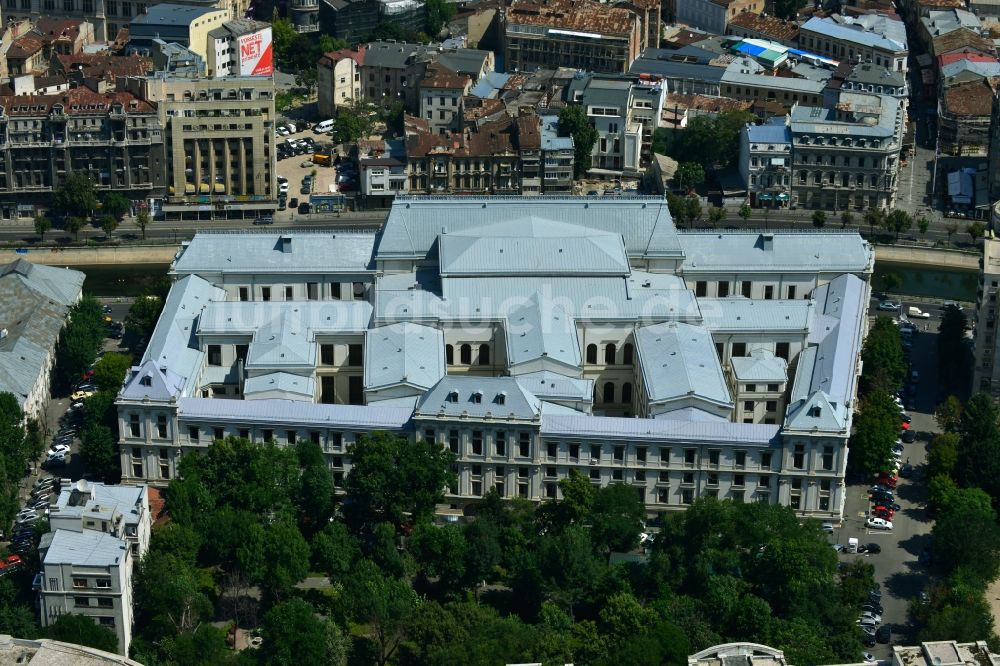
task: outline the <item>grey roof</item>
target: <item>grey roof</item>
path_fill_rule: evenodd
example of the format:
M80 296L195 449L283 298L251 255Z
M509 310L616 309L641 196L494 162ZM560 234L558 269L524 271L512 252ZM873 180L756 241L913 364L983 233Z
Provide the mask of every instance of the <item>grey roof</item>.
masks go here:
M435 57L436 62L442 65L450 70L459 74L466 74L474 78L478 77L490 56L490 51L464 48L459 49L444 49L436 52L430 51Z
M885 67L879 66L869 63L860 63L854 67L845 79L847 81L858 83L896 87L902 87L906 86L906 80L904 75L900 72L893 71Z
M254 33L270 26L270 24L263 22L247 18L238 18L226 22L219 28L214 29L207 34L215 38L236 37Z
M748 139L750 143L763 143L774 144L791 143L791 134L783 116L779 118L773 118L768 122L761 125L748 125L746 129Z
M639 57L631 63L629 70L629 74L655 74L670 79L688 79L712 83L720 83L725 67L708 64L719 56L710 51L694 47L678 51L650 47L643 50Z
M409 59L413 54L421 50L421 45L402 42L371 42L365 48L364 67L378 67L400 69L406 68Z
M278 399L238 400L224 400L209 398L180 398L178 402L178 418L182 421L209 421L215 423L231 423L251 425L264 425L280 423L299 424L305 427L400 431L409 422L412 410L404 408L330 404L320 404Z
M578 368L581 360L575 322L569 314L557 303L547 301L536 291L522 307L513 310L508 313L505 327L506 347L508 362L512 367L525 363L541 359L550 360L561 363L571 368Z
M443 332L438 329L406 322L368 329L365 337L364 386L366 390L374 390L401 385L407 385L419 389L427 389L437 383L446 373Z
M628 275L630 270L622 235L534 217L526 217L477 229L465 229L455 233L441 234L439 241L440 275L499 276L528 275Z
M195 20L207 14L221 11L213 5L204 7L192 5L160 3L148 7L146 13L133 18L131 22L131 26L187 26Z
M175 274L220 273L363 273L368 272L375 240L375 232L346 232L326 233L296 232L292 235L242 231L234 233L197 233L192 241L186 243L173 262L171 270Z
M817 136L830 135L845 135L855 137L868 137L894 140L899 132L898 126L901 122L900 109L900 100L890 96L848 92L841 92L838 98L840 106L849 105L864 112L848 114L842 109L801 106L794 106L790 114L790 126L793 134L800 134ZM874 113L879 114L875 123L870 122Z
M477 97L487 99L498 97L499 93L512 75L493 71L485 74L479 80L471 89L469 95Z
M486 278L445 278L439 281L429 272L419 271L415 273L390 274L380 278L375 295L375 320L384 323L399 321L503 321L529 303L538 293L543 309L557 304L571 317L588 321L615 321L628 320L649 323L671 320L701 321L701 313L693 293L675 275L634 271L628 278L599 276Z
M544 400L579 401L589 403L593 402L593 380L570 377L551 371L541 371L517 375L514 378L528 391Z
M823 80L814 80L803 78L780 77L764 74L746 73L733 69L727 69L722 78L722 82L740 85L756 86L775 90L802 93L821 94L827 84L828 78Z
M813 272L864 273L870 266L873 259L872 249L858 233L816 232L715 232L693 231L680 233L678 239L686 257L682 267L685 276L692 276L698 273L771 270ZM766 249L768 237L773 239L770 249Z
M195 334L197 320L203 309L212 302L225 299L225 291L199 277L191 275L180 279L173 284L164 304L164 308L150 339L139 368L134 368L123 389L122 397L129 399L142 397L151 386L138 385L144 377L149 377L149 382L155 382L156 373L150 371L157 368L165 383L159 387L174 391L173 395L186 394L193 390L201 364L203 353L198 349Z
M741 382L756 382L783 383L787 380L787 361L769 352L757 350L747 357L734 357L730 359L735 379Z
M907 41L904 23L882 16L866 15L850 17L835 15L828 18L812 17L802 25L800 30L806 30L828 37L832 40L851 42L864 46L892 52L907 51Z
M128 552L128 545L125 541L105 532L87 529L76 531L60 529L55 531L43 561L44 565L57 565L64 564L76 567L108 567L118 565Z
M705 328L677 322L669 322L639 329L635 334L636 350L641 368L644 388L649 402L653 404L690 397L706 400L718 405L731 405L730 395L711 334Z
M983 78L994 77L1000 76L1000 62L995 61L991 62L969 61L971 60L962 59L944 65L941 69L941 74L942 78L947 79L968 72Z
M954 8L945 10L930 10L926 16L920 18L921 23L932 39L937 37L962 28L967 28L979 32L982 28L982 23L976 15L968 11Z
M546 115L540 117L540 129L541 147L543 151L570 150L574 150L574 142L571 136L563 137L558 135L558 116Z
M589 436L617 440L642 441L663 441L771 446L779 442L779 426L771 425L663 419L653 419L555 415L542 417L541 436L560 437Z
M867 301L867 283L853 275L843 275L814 290L813 297L824 316L818 317L815 325L818 329L809 339L819 341L817 345L806 348L799 355L784 427L799 430L817 428L839 431L849 428L850 404L853 400L856 379L855 360L860 353L862 321L866 315Z
M415 419L421 416L432 417L436 416L478 418L510 418L535 421L541 415L541 400L525 389L512 377L487 377L450 375L443 378L420 398L414 413Z
M36 384L55 346L69 308L80 295L85 276L82 272L39 265L21 259L0 266L0 326L4 333L0 339L0 392L12 392L20 406L24 406L26 398Z
M315 380L311 377L304 376L283 372L273 372L247 378L243 387L243 395L245 400L252 400L259 394L281 393L283 398L291 400L299 400L312 401L315 396Z
M622 197L606 198L561 196L529 198L511 197L418 197L397 195L377 243L376 256L380 259L400 257L420 259L430 256L442 229L452 233L470 230L479 233L488 233L487 225L531 219L540 224L559 222L623 235L628 256L680 256L676 230L664 199L655 197Z
M628 104L629 92L633 83L627 78L610 78L603 76L591 75L582 92L580 103L586 106L594 106L618 108L624 112Z
M790 331L807 333L814 315L815 307L812 301L803 299L793 300L774 300L752 299L741 297L728 297L723 299L703 298L698 299L703 318L703 326L712 332L779 331Z
M124 523L134 525L138 523L146 502L147 485L108 485L81 479L68 486L62 486L51 519L66 517L84 518L92 516L109 521L115 514L121 515Z
M680 407L655 414L652 419L662 419L678 421L713 422L729 422L727 416L717 413L712 413L697 407L690 406L686 407Z
M158 365L155 360L148 359L132 367L119 394L120 398L126 400L145 400L168 401L184 392L186 384L186 378L178 375L167 365ZM196 368L189 368L189 371L196 371Z

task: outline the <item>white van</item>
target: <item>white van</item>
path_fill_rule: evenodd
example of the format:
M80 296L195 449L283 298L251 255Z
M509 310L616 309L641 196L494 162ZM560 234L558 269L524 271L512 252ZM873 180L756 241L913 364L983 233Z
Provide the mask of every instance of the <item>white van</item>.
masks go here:
M334 119L328 119L318 123L314 126L313 131L318 134L323 134L329 131L333 128L334 123Z
M930 314L921 310L919 307L909 306L907 312L908 317L917 318L921 318L925 319L930 318Z
M286 126L290 133L295 133L299 130L297 128L293 123L289 122Z

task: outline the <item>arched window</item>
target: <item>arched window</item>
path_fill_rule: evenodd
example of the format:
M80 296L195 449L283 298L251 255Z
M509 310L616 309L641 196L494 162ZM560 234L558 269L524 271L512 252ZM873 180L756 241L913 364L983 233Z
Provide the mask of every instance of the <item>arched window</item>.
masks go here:
M605 364L610 365L614 365L616 362L616 346L613 344L608 344L605 348Z
M490 350L489 345L485 344L481 344L479 347L479 356L478 361L479 365L490 365Z
M448 344L446 347L446 364L450 365L454 364L454 349L453 345Z
M614 384L611 382L605 382L603 389L603 403L614 403L615 389Z
M623 347L623 364L628 365L632 365L634 362L634 346L630 343L626 343Z
M460 348L460 362L465 365L471 365L471 346L468 344L463 344Z
M586 362L589 364L597 364L597 348L596 344L588 344L586 352Z
M631 383L625 383L622 388L621 397L621 402L625 404L630 404L632 400L632 387Z

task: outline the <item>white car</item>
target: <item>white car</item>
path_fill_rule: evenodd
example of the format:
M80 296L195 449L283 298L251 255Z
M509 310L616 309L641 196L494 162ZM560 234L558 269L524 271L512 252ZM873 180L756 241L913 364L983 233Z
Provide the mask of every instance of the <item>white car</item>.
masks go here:
M39 518L38 513L33 509L22 509L16 516L16 524L21 525L36 522Z
M866 612L861 616L861 620L866 620L870 619L876 624L881 624L881 615L876 613Z
M868 517L865 522L866 527L870 529L881 530L892 530L893 526L892 522L881 518L873 517Z
M289 184L286 182L279 184L279 192L282 193L286 193L286 195L289 190Z
M69 453L71 448L68 444L58 443L52 446L48 451L48 455L51 456Z
M284 126L278 126L276 130L277 134L281 136L288 136L290 133L288 129Z
M863 661L867 663L874 663L877 661L875 657L871 653L865 652L862 655Z

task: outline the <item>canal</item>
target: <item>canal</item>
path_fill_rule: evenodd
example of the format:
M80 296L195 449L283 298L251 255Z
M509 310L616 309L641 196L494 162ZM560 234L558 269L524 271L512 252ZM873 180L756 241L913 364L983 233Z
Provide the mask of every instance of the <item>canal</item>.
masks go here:
M105 265L67 266L86 274L83 290L85 294L103 298L137 297L153 285L156 281L165 277L169 266L165 264L114 264Z

